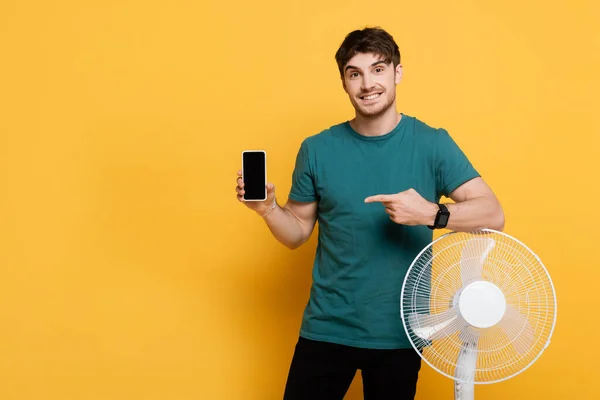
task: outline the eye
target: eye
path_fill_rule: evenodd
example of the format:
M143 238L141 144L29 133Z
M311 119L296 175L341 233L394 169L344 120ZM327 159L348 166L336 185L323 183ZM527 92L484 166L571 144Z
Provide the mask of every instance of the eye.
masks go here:
M377 72L383 72L384 69L382 67L378 67L374 70Z
M353 72L350 74L350 78L353 78L358 77L358 72Z

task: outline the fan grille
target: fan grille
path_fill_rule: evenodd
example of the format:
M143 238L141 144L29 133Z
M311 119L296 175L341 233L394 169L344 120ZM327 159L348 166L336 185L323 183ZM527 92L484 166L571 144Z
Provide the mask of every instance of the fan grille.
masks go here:
M421 252L410 267L403 285L401 303L401 313L406 331L415 349L419 350L422 357L428 364L439 372L453 379L462 380L455 375L459 352L464 342L476 343L477 361L473 377L466 380L475 383L493 383L512 377L529 367L541 354L549 343L556 320L556 307L554 287L548 273L538 257L519 241L504 233L486 229L475 232L452 232L437 239ZM464 286L465 270L461 271L461 256L467 242L481 244L480 251L471 252L473 257L480 256L488 239L493 239L495 245L487 255L479 278L495 284L504 294L507 305L507 311L499 323L491 328L477 329L467 324L460 316L451 322L456 332L444 337L425 340L415 334L406 318L413 313L432 315L434 321L439 315L439 321L448 320L448 314L455 304L459 293Z

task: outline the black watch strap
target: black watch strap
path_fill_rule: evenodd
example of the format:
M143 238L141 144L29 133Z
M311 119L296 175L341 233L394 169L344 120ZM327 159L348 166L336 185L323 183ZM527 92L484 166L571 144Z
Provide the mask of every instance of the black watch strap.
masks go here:
M448 208L443 204L438 203L439 210L438 211L433 225L431 225L427 226L431 229L441 229L446 227L447 226L450 215Z

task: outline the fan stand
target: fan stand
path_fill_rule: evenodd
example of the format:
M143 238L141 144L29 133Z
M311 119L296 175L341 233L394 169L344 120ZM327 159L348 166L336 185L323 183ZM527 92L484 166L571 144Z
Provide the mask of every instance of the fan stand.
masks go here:
M501 290L493 283L481 280L477 280L468 284L459 294L458 303L460 313L467 323L474 328L485 329L495 325L502 319L506 309L506 300ZM460 335L462 344L458 357L455 372L455 400L474 400L474 383L477 360L477 349L478 335Z
M455 372L454 387L454 400L474 400L474 377L477 357L476 346L472 343L464 342L459 353L457 365Z

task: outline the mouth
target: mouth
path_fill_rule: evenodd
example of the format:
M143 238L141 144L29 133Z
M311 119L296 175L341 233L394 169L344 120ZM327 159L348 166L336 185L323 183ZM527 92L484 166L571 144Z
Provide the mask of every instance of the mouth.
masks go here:
M380 92L376 93L374 93L362 96L360 96L360 99L366 101L374 100L378 98L379 98L382 93Z

